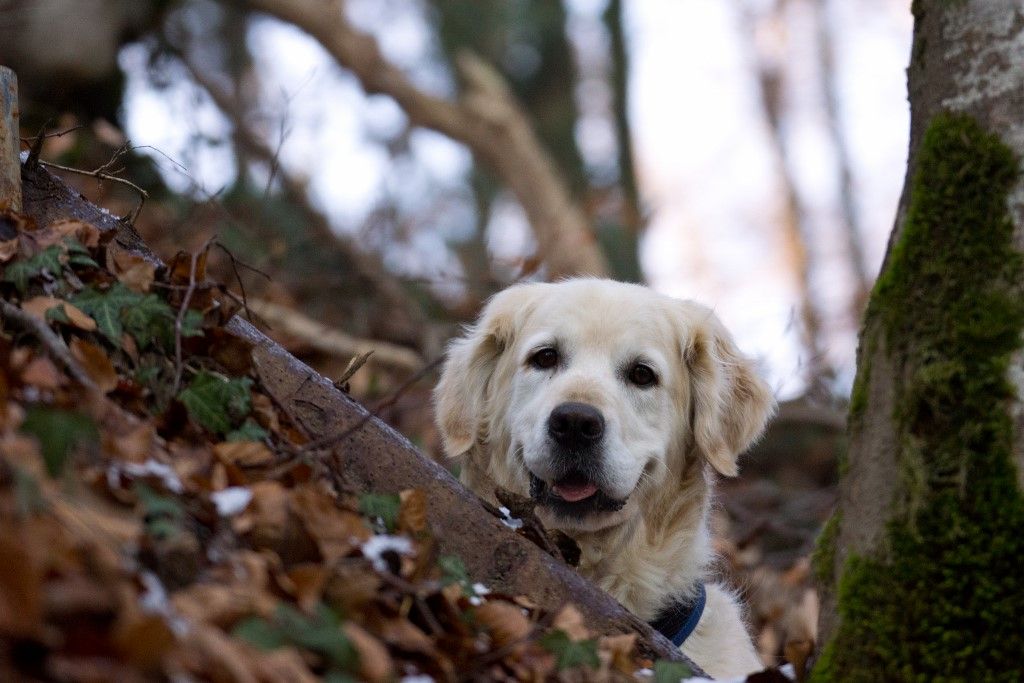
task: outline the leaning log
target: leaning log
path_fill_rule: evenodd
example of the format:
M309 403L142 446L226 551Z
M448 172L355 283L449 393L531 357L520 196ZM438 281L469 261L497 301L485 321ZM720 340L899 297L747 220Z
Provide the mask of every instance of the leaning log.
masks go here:
M428 519L442 553L461 556L471 578L501 593L525 596L535 603L553 610L570 602L579 609L589 629L602 634L637 633L639 652L650 658L683 661L699 672L669 641L571 568L502 524L444 468L420 452L408 440L375 417L370 417L365 408L238 316L228 324L228 330L254 344L254 366L264 389L293 414L311 434L349 434L332 447L331 457L347 487L360 492L395 493L412 487L423 491L428 499ZM58 218L76 218L93 223L102 230L116 230L116 242L151 259L158 260L130 225L94 206L39 165L23 167L24 211L42 224Z

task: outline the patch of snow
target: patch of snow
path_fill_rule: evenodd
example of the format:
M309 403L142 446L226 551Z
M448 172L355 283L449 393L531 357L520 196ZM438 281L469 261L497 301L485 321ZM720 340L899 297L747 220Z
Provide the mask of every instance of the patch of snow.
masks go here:
M388 571L388 566L382 555L386 552L391 551L403 555L408 555L412 553L412 543L408 538L388 535L377 535L364 542L361 548L364 557L370 560L376 570L380 572Z
M162 616L175 634L179 636L185 635L188 630L188 624L183 618L175 614L169 601L167 591L157 575L149 571L143 571L138 575L144 590L139 599L141 607L145 612Z
M148 476L154 476L161 480L166 489L174 493L183 493L183 486L175 471L169 465L150 459L143 463L114 463L107 471L107 477L108 485L112 488L117 488L120 475L124 474L134 478Z
M210 497L217 509L218 514L223 517L229 517L237 514L243 511L252 499L253 493L249 488L240 486L234 486L212 493Z
M502 506L498 508L502 516L501 522L510 529L516 530L523 527L524 522L520 519L512 517L510 510L506 507Z

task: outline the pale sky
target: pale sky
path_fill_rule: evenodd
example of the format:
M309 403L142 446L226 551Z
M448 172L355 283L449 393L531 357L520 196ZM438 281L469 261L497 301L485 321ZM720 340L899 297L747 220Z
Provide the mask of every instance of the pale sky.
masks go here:
M627 28L631 60L630 107L642 193L652 216L640 253L648 283L660 291L710 304L732 330L745 351L758 357L781 399L799 392L801 358L794 321L795 291L786 273L776 221L780 194L755 91L749 51L735 4L716 0L632 0L628 5ZM263 78L265 130L276 141L286 121L280 161L293 172L308 175L315 199L340 229L358 229L376 203L389 196L422 226L408 247L390 253L390 266L442 281L459 269L445 254L444 241L465 236L475 220L462 182L471 161L467 150L437 133L416 130L411 136L412 158L394 164L378 141L404 128L405 116L388 97L365 97L355 79L334 65L314 41L290 26L264 19L248 36ZM872 275L877 271L892 224L904 173L909 121L904 78L912 29L908 0L833 0L827 4L835 27L841 114L853 162L855 189ZM813 288L825 310L827 354L842 371L841 384L848 387L852 374L856 327L845 308L851 280L835 217L838 199L835 169L818 93L810 3L794 2L783 31L772 35L797 82L786 91L790 104L786 134L795 158L799 189L812 221ZM157 156L169 184L179 191L215 193L231 181L234 167L226 139L230 126L181 73L166 89L154 90L144 76L146 48L130 45L120 58L129 80L125 122L133 144L155 146L186 169ZM349 3L352 20L379 37L385 54L433 93L451 93L450 77L430 59L436 48L415 0L354 0ZM607 93L585 78L577 98L587 113L576 135L587 160L599 164L615 147L603 113ZM533 246L520 208L511 200L503 202L491 222L491 248L497 257L512 259ZM570 34L580 54L600 49L602 0L570 0Z

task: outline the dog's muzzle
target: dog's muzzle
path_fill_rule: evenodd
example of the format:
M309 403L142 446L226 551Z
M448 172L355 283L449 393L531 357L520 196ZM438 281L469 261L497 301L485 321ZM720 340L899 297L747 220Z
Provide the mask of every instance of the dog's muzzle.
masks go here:
M603 491L601 485L601 446L605 428L605 421L600 411L592 405L576 402L567 402L556 407L550 414L547 424L547 431L551 446L549 482L530 472L530 494L538 503L561 515L580 516L597 512L613 512L622 508L626 501L612 498Z

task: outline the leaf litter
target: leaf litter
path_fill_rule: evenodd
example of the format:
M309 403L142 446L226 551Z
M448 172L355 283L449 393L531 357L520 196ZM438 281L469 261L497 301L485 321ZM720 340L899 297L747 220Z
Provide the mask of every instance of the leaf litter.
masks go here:
M111 241L112 234L80 221L62 221L40 228L21 215L2 216L19 234L0 245L0 285L5 303L0 346L0 597L0 679L261 681L648 680L665 667L638 656L633 635L604 636L589 631L573 605L538 606L523 597L498 594L471 580L458 556L438 556L426 512L431 503L421 490L407 490L398 495L333 490L325 465L303 451L304 430L279 411L252 371L251 347L223 329L238 307L222 285L206 281L205 254L181 254L161 268ZM508 525L524 525L503 509ZM41 333L23 317L50 331Z

